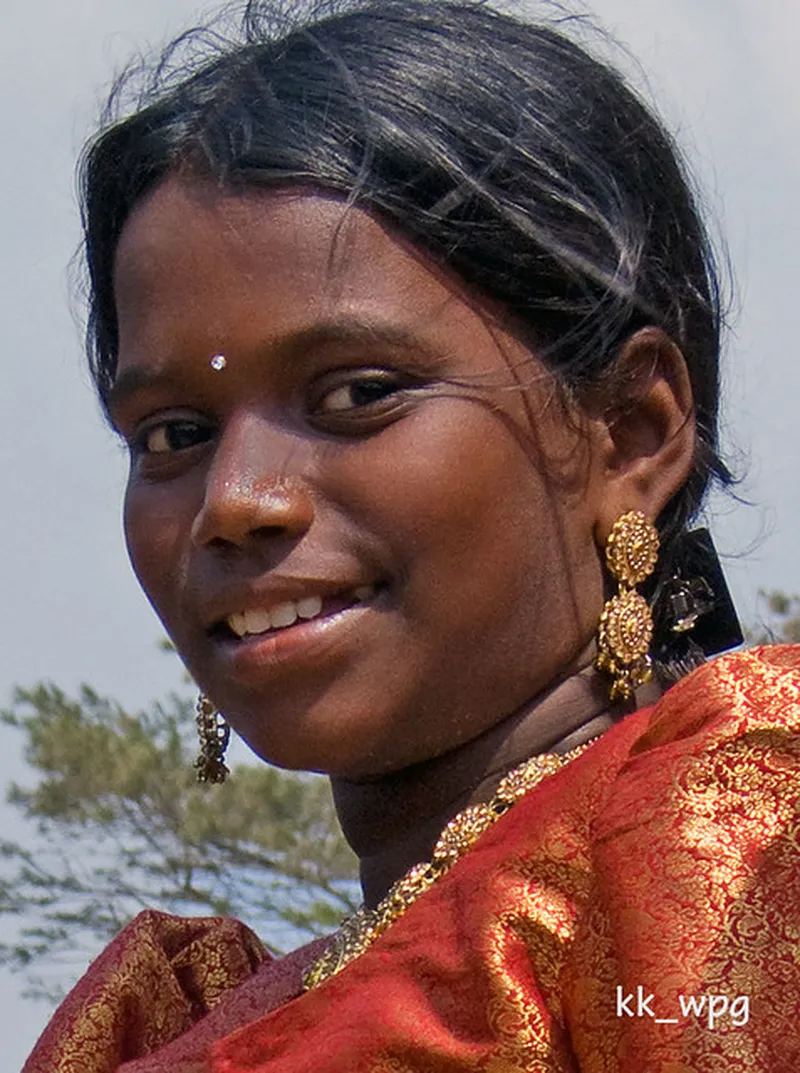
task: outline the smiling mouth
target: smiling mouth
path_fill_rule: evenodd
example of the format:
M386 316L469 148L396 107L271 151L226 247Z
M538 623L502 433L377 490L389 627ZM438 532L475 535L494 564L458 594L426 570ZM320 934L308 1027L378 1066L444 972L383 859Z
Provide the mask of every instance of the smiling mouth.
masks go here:
M338 613L360 605L370 604L387 587L385 583L379 582L358 587L331 597L310 596L296 601L285 601L270 608L259 608L233 613L213 626L210 631L210 636L230 642L242 643L254 638L265 638L295 627L331 617Z

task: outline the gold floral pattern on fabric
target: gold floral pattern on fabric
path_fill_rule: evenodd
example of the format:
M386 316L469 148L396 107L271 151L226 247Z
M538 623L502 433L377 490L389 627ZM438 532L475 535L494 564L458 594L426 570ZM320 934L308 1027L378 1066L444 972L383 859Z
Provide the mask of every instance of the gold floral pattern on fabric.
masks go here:
M568 1023L582 1072L633 1073L643 1068L672 1073L743 1073L800 1069L800 812L800 659L797 648L749 652L710 664L665 697L615 783L612 797L593 827L595 880L585 916L583 936L578 933L564 984L569 1001ZM614 1004L619 986L623 997L636 996L620 1016ZM653 1011L638 1016L639 990Z
M541 851L534 859L523 853L506 861L509 907L487 926L486 960L494 985L488 1008L489 1020L497 1040L495 1061L511 1073L551 1073L577 1070L564 1027L560 993L562 969L578 923L580 906L585 902L590 884L590 859L587 850L587 816L591 798L600 791L608 776L608 772L599 775L586 793L582 783L572 788L570 814L551 814L542 834Z
M202 1073L796 1073L800 1069L800 648L755 649L711 662L670 690L655 708L627 716L583 755L524 795L357 959L310 991L218 1040L210 1049ZM194 957L215 969L199 943L192 955L183 940L147 977L135 970L138 999L129 1008L121 995L119 966L103 957L79 988L79 1010L71 995L25 1073L115 1073L120 1038L154 1049L146 1073L197 1073L200 1063L181 1060L179 1049L217 1015L214 1012L166 1049L160 1066L158 1039L182 1029L204 1006L181 992L207 983ZM92 1040L91 1062L76 1064L80 1038ZM143 953L129 953L127 989L135 966L150 964ZM272 964L258 970L258 986L269 990ZM187 963L180 981L171 965L185 948ZM118 1041L101 1056L100 1036Z
M60 1007L25 1066L23 1073L112 1073L122 1062L153 1052L181 1034L214 1007L223 994L249 977L266 954L261 943L249 930L234 920L215 918L184 919L148 910L136 917L110 945Z

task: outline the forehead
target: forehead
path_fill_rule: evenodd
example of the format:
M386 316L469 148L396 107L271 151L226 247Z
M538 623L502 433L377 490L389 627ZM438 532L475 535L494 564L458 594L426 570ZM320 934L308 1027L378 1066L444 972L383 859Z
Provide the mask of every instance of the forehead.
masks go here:
M119 333L119 354L112 400L119 405L120 382L143 374L183 378L206 366L215 353L243 359L254 391L271 369L303 370L295 359L339 345L379 364L383 353L411 360L414 355L448 379L479 378L475 384L521 385L516 369L529 389L552 378L492 309L476 298L460 281L368 213L328 196L302 189L229 191L209 182L168 178L133 212L121 235L115 263L115 296ZM509 404L527 424L522 399Z
M240 318L254 304L291 315L323 315L355 309L403 310L421 317L435 317L447 310L448 318L469 318L473 304L456 283L364 211L350 207L332 197L296 190L229 192L209 183L168 179L134 210L122 233L116 255L114 281L117 312L122 326L128 318L154 317L163 311L181 308L210 320L234 306Z

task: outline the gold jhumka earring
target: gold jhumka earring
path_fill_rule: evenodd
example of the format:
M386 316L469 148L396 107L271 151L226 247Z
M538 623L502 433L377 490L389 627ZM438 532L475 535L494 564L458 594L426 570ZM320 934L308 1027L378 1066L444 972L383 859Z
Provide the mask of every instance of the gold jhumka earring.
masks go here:
M648 601L634 589L653 572L658 557L659 541L657 530L640 511L631 511L621 516L613 526L605 547L606 562L610 572L618 580L619 590L604 606L598 629L598 652L594 666L612 677L609 693L610 700L629 699L637 687L649 681L652 675L649 652L653 631L653 621Z
M196 723L200 744L200 753L194 765L198 782L220 784L224 782L229 770L224 762L224 756L230 737L230 728L222 715L205 695L199 694L196 707Z

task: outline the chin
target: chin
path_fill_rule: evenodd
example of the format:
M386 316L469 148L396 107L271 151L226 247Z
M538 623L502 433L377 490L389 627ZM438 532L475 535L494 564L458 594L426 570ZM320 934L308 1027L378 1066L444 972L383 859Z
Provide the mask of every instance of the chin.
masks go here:
M251 735L237 730L234 723L234 728L257 758L268 764L287 770L322 774L328 776L356 777L368 774L373 766L372 759L359 752L355 755L350 743L332 742L329 738L316 735L309 732L298 739L297 735L281 735L279 740L264 737L263 732Z
M243 739L256 756L266 763L283 769L321 774L329 777L358 781L370 781L413 765L423 758L406 759L398 756L395 748L391 756L387 756L385 750L371 749L367 751L363 748L363 734L352 733L344 740L331 741L328 737L313 735L309 732L300 740L291 741L284 735L280 741L264 740L263 736L255 735L249 739L243 734ZM362 741L361 747L356 747L360 737Z

